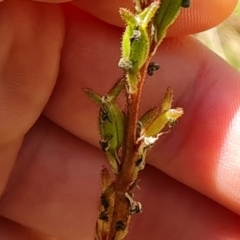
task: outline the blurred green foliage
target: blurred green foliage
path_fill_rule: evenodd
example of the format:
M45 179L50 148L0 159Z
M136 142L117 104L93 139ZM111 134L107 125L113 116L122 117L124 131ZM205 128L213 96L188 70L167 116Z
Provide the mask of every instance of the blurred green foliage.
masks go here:
M239 2L233 14L225 21L218 26L202 33L196 34L196 36L200 41L211 49L224 59L231 65L240 71L240 2Z

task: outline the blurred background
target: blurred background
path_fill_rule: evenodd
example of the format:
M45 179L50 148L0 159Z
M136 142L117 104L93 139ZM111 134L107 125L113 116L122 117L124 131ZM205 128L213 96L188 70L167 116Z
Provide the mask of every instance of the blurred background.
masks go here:
M224 22L216 27L204 32L195 35L200 41L211 49L224 59L231 65L240 71L240 0L233 14Z

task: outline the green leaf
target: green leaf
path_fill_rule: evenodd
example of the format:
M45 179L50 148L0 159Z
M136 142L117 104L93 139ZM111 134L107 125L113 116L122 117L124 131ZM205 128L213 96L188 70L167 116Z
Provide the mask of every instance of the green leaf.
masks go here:
M171 108L172 104L173 96L173 94L169 87L166 92L160 107L155 108L151 109L144 114L140 121L142 124L142 129L140 135L140 139L145 138L149 138L148 141L155 141L162 133L163 129L167 126L171 127L177 120L177 119L183 115L183 109L181 108Z
M151 34L149 31L149 24L154 16L159 6L158 2L153 2L151 5L138 14L133 15L129 10L121 8L120 11L121 16L127 26L123 35L122 41L122 45L121 49L122 51L122 55L118 65L125 70L128 86L128 92L132 93L136 92L137 88L137 84L139 79L139 71L146 61L149 55L150 47Z
M102 97L95 93L90 89L84 89L85 94L92 100L100 106L99 113L99 118L98 122L101 139L100 144L102 149L105 153L112 168L114 173L118 172L119 161L118 156L118 152L123 143L125 130L124 131L125 123L124 116L121 110L117 104L116 99L124 87L125 78L118 81L109 92L108 94Z
M158 43L162 41L166 34L166 32L169 26L174 22L177 17L179 13L183 2L186 3L186 1L182 0L161 0L161 4L159 9L156 14L154 18L154 25L155 29L154 38L155 42Z

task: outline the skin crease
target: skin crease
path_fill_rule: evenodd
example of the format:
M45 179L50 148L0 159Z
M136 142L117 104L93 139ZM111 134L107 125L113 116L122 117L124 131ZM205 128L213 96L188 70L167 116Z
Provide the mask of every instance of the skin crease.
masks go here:
M96 218L100 186L100 172L105 160L103 154L97 149L98 135L96 125L97 107L83 95L82 87L90 87L104 94L122 73L116 66L120 54L119 45L122 29L118 28L119 19L116 14L119 1L80 1L75 3L80 9L67 4L62 6L34 2L7 0L1 3L0 14L0 75L0 189L1 193L0 206L1 222L0 235L1 239L54 239L49 236L59 239L73 240L78 239L93 239L93 230ZM238 180L240 172L238 160L240 156L238 148L239 138L240 74L192 38L183 35L209 28L224 20L232 11L237 1L194 1L191 10L184 10L178 21L171 29L169 34L176 38L166 40L161 47L155 59L161 66L161 70L148 80L144 91L142 112L150 107L158 104L166 87L171 85L175 94L175 104L184 108L185 114L176 127L167 135L163 136L151 152L148 162L155 167L148 166L141 176L141 191L136 192L136 199L144 204L144 212L133 218L130 234L127 239L226 239L240 239L239 218L240 209L239 198L240 191ZM116 26L110 25L86 13L81 12L82 9ZM37 230L43 234L33 233L27 228Z

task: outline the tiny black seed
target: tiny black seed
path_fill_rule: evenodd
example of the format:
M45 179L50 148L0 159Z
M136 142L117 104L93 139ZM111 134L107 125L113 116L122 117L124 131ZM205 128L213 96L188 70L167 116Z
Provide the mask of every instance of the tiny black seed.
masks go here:
M152 76L156 70L160 69L160 68L159 64L155 63L156 62L153 62L149 63L148 67L147 72L149 76Z
M109 202L104 194L103 196L102 194L101 199L101 203L105 209L106 210L107 210L109 206Z
M135 162L135 166L138 167L142 162L142 157L141 157Z
M189 8L190 6L190 4L191 0L183 0L182 3L181 7L182 6L184 8Z
M100 110L101 119L103 122L107 121L112 122L110 118L109 117L108 113L104 107L103 106Z
M142 122L140 121L138 121L137 126L136 133L136 137L139 138L140 137L141 131L143 127Z
M118 221L115 226L115 229L118 231L122 230L122 231L126 229L126 227L123 221Z
M100 146L102 151L105 152L109 149L109 145L107 140L103 140L99 141Z
M104 221L107 222L108 222L109 218L106 212L101 212L99 216L99 219Z

